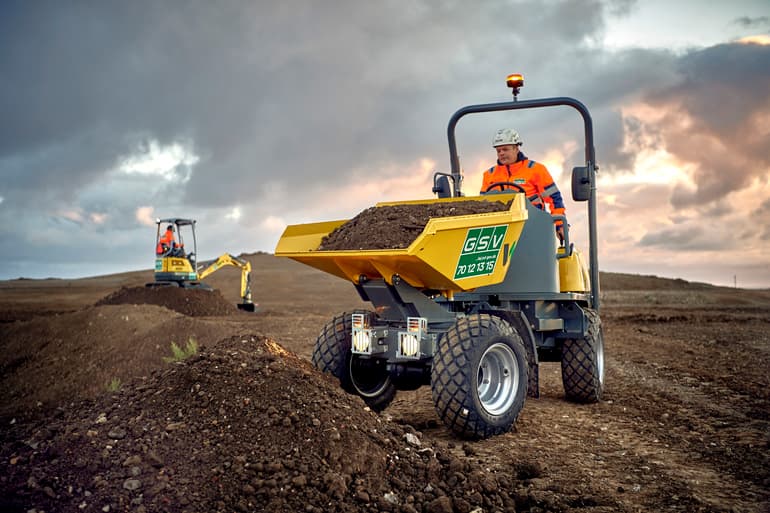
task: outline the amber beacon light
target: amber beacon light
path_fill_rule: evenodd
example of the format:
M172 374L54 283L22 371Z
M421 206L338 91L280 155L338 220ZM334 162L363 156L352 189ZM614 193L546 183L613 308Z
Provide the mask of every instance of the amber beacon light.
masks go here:
M506 83L508 87L512 89L512 92L514 97L514 101L516 101L518 95L521 87L523 87L524 83L524 79L522 74L511 74L507 76Z

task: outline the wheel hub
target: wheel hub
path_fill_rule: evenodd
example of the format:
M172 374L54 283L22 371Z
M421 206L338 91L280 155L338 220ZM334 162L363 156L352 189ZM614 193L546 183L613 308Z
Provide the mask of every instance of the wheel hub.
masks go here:
M516 357L512 349L504 343L496 343L488 348L482 356L478 368L477 388L479 399L483 408L492 415L504 414L511 406L515 399L515 393L519 386L519 376Z

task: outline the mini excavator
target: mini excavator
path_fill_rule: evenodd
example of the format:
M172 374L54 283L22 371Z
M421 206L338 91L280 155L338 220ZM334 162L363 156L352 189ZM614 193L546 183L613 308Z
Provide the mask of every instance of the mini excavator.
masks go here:
M156 255L154 277L154 282L145 284L149 287L158 287L171 286L212 290L210 286L200 281L225 266L233 266L241 269L241 283L240 294L242 301L237 305L238 309L250 312L256 311L256 306L251 300L250 281L251 263L226 252L214 260L201 263L197 263L197 242L195 234L196 221L192 219L175 218L156 219L157 230L156 237ZM188 243L192 240L192 252L185 248L185 232Z

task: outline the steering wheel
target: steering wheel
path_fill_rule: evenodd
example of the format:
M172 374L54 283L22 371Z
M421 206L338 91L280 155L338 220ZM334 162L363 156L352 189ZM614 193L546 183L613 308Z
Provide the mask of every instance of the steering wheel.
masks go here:
M496 182L489 185L482 193L483 194L490 192L494 187L499 187L500 191L498 192L504 192L504 186L508 186L512 187L520 192L525 193L524 188L520 185L516 183L512 182Z

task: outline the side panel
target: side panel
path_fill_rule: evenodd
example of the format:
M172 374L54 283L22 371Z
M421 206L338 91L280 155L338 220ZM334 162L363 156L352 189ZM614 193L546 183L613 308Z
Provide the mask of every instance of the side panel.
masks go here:
M187 258L174 257L156 258L155 267L155 281L193 281L198 279L197 273L194 271L190 262Z
M561 292L588 292L590 288L589 285L590 280L586 266L581 252L577 249L573 249L572 255L559 260L559 271Z
M550 214L535 207L527 202L528 219L524 226L521 236L513 249L508 270L505 279L500 283L489 286L477 288L474 292L480 294L543 293L556 293L560 292L559 279L559 265L556 257L557 249L557 242L553 220Z

